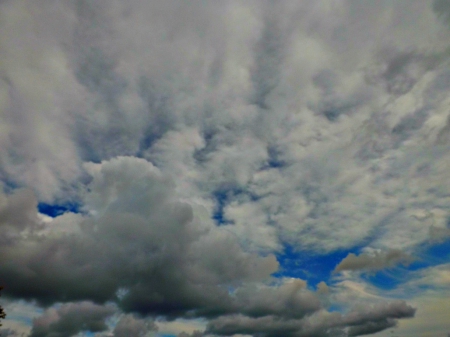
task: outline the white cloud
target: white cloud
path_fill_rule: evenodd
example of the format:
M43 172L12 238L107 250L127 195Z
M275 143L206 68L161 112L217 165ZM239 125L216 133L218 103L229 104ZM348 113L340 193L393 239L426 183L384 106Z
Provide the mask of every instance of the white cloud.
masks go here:
M449 139L448 94L450 74L447 69L450 43L447 9L441 1L412 0L407 3L387 1L287 1L280 4L254 1L192 2L158 1L40 1L20 0L0 2L0 177L6 192L0 196L1 238L5 242L38 236L48 244L44 249L33 237L13 259L24 268L16 272L27 276L34 254L53 251L69 233L95 251L90 230L104 230L104 250L115 255L106 242L122 243L121 238L107 230L109 224L124 235L136 235L122 227L125 222L147 239L175 242L167 247L168 257L182 252L191 265L190 278L210 282L263 279L278 268L274 258L258 256L281 251L286 243L309 253L322 253L362 246L384 251L394 249L411 253L430 238L447 237L450 200L448 185ZM66 213L50 221L35 212L37 202L62 203L78 202L83 214ZM217 228L212 218L214 211L228 222ZM150 220L155 224L150 234L143 229ZM180 221L190 223L185 230L178 227ZM83 249L70 246L82 255ZM42 296L44 289L33 289Z

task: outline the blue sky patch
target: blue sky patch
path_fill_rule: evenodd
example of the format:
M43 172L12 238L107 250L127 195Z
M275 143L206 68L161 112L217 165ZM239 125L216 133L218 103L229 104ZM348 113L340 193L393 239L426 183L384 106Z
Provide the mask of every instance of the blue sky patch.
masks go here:
M366 281L380 289L387 290L391 290L397 288L401 284L408 280L407 275L407 271L403 268L397 268L395 269L387 269L379 271L374 272L370 272L362 274L362 279Z
M349 250L339 250L325 254L321 254L305 251L296 251L289 245L287 245L283 253L277 255L277 259L280 264L280 270L273 275L276 277L289 277L300 278L308 282L309 286L316 287L319 282L323 281L328 283L336 266L350 253L356 253L360 250L358 246Z
M54 204L55 205L44 203L39 203L38 206L38 211L43 214L47 215L51 217L56 217L62 214L67 212L78 213L79 211L79 205L75 204L60 204L62 205Z

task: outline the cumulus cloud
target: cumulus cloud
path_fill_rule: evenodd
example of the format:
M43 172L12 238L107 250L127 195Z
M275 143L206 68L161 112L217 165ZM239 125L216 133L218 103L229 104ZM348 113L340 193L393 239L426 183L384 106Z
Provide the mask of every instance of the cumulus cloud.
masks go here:
M99 1L94 5L87 1L62 1L55 5L52 0L45 0L39 6L42 10L27 10L27 1L1 3L5 38L2 42L2 94L6 98L2 104L1 171L3 180L33 189L41 201L79 200L87 178L85 162L107 160L119 155L144 157L172 176L182 197L199 200L211 213L220 208L221 218L236 225L228 229L255 251L279 250L285 240L320 252L358 245L380 228L387 217L398 226L380 239L379 245L400 248L425 240L427 234L408 225L403 205L432 205L433 193L417 196L412 192L400 197L404 179L422 184L420 191L433 191L436 187L432 172L439 164L420 170L420 181L410 160L424 136L438 132L431 128L432 121L440 116L441 96L449 85L442 65L447 58L448 38L440 34L436 11L442 11L440 2L416 1L411 6L383 1L372 4L357 4L345 1L330 5L326 1L313 4L292 2L277 6L266 3L247 3L239 1L207 5L197 2L181 6L173 2L147 2L137 0L124 4L118 1ZM224 194L231 196L222 202L213 196ZM420 153L431 153L426 144ZM399 174L406 171L411 172L406 179Z
M114 300L122 311L154 316L179 317L207 317L215 319L210 323L208 332L224 334L243 333L263 333L269 336L272 329L276 335L283 331L305 329L309 315L322 311L322 306L315 294L307 289L306 282L298 279L286 279L277 284L260 284L278 269L274 256L263 257L243 251L235 237L214 224L211 220L195 213L195 208L177 199L173 182L158 169L146 160L129 157L121 157L97 164L89 164L88 170L93 177L85 196L85 215L78 218L77 230L51 235L46 226L51 226L51 222L45 223L41 230L16 240L13 244L2 248L2 277L8 284L8 296L19 298L33 299L46 306L56 302L77 301L88 298L98 303ZM105 319L117 310L89 302L76 302L49 309L33 323L32 336L48 336L53 333L59 336L69 336L82 330L99 331L106 330ZM119 336L134 330L137 334L152 330L154 326L130 316L123 316L112 333ZM344 316L342 323L358 326L371 322L371 311L367 317ZM397 319L404 316L387 312L388 316ZM230 293L227 289L231 286L236 289ZM320 324L314 329L323 329Z
M448 3L442 0L381 1L286 1L275 5L269 1L178 2L174 1L62 0L0 1L0 181L0 274L10 298L33 300L46 307L62 302L90 301L99 305L113 300L123 312L154 316L215 318L210 330L272 333L363 334L395 326L395 316L344 325L314 325L307 316L344 323L344 316L326 312L320 301L334 292L332 279L318 285L316 294L302 280L274 282L270 275L278 271L277 257L288 244L306 256L368 246L380 253L348 255L335 270L378 270L410 261L408 255L431 238L449 238L445 221L434 227L412 216L432 210L443 219L449 218L449 187L441 182L449 180L449 60ZM49 219L35 212L41 202L55 205L76 204L80 211ZM135 326L129 315L123 326Z
M376 305L370 305L363 308L356 308L345 315L335 313L319 312L318 314L299 320L281 320L273 316L269 316L255 319L243 316L234 316L216 319L211 321L206 331L215 334L230 336L237 334L247 334L261 336L335 336L340 334L346 336L354 336L378 332L390 327L395 326L397 319L413 317L416 310L402 301L395 301L390 303L384 303Z
M6 194L2 191L0 191L0 229L1 227L0 238L2 244L6 245L10 244L19 239L24 230L32 231L39 228L41 222L36 211L38 201L34 194L31 190L23 189L19 189L10 194Z
M412 261L412 257L409 255L399 250L391 250L384 252L375 252L372 254L364 254L356 255L351 253L338 264L335 269L335 272L338 272L346 270L379 270L387 268L392 267L399 263L407 264Z
M256 281L266 278L277 269L278 264L273 256L262 257L243 251L233 236L222 229L215 227L211 221L197 217L190 205L178 201L174 193L173 183L151 164L143 159L122 157L100 164L92 164L89 169L92 173L93 179L86 197L86 209L94 214L81 220L79 233L63 233L58 236L33 235L2 248L2 279L9 283L8 294L21 298L36 299L39 303L48 304L58 301L80 300L86 298L99 302L117 299L116 293L120 289L126 290L125 295L118 301L124 310L140 312L144 314L185 315L189 313L207 315L240 309L228 295L224 286L245 281Z
M97 305L90 302L80 302L78 303L69 303L61 305L59 308L51 308L45 311L43 315L34 319L30 337L47 337L51 336L60 337L70 337L82 331L88 331L97 332L107 330L105 319L110 316L116 311L115 308L111 307Z
M118 322L113 331L113 337L123 337L132 336L141 337L146 335L150 331L158 330L156 326L153 322L147 320L141 319L137 319L130 315L124 315Z

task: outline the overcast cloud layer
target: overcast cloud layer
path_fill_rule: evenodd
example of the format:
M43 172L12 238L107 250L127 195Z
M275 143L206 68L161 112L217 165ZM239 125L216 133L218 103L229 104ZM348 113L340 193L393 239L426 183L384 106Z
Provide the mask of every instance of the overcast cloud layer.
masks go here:
M0 272L8 317L1 335L18 337L23 331L31 337L110 336L292 336L353 336L390 334L393 328L412 337L409 326L434 323L433 337L450 329L447 321L437 314L425 320L435 301L449 292L450 186L450 94L450 2L446 0L372 1L347 0L285 1L4 0L0 4Z

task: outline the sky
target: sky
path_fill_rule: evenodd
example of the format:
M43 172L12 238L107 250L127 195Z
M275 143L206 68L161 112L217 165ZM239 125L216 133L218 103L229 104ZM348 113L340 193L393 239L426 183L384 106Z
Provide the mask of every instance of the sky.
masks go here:
M4 286L0 303L7 313L0 334L11 337L219 337L343 337L371 335L377 337L447 337L450 332L450 53L450 1L446 0L235 0L152 0L0 0L0 285Z

